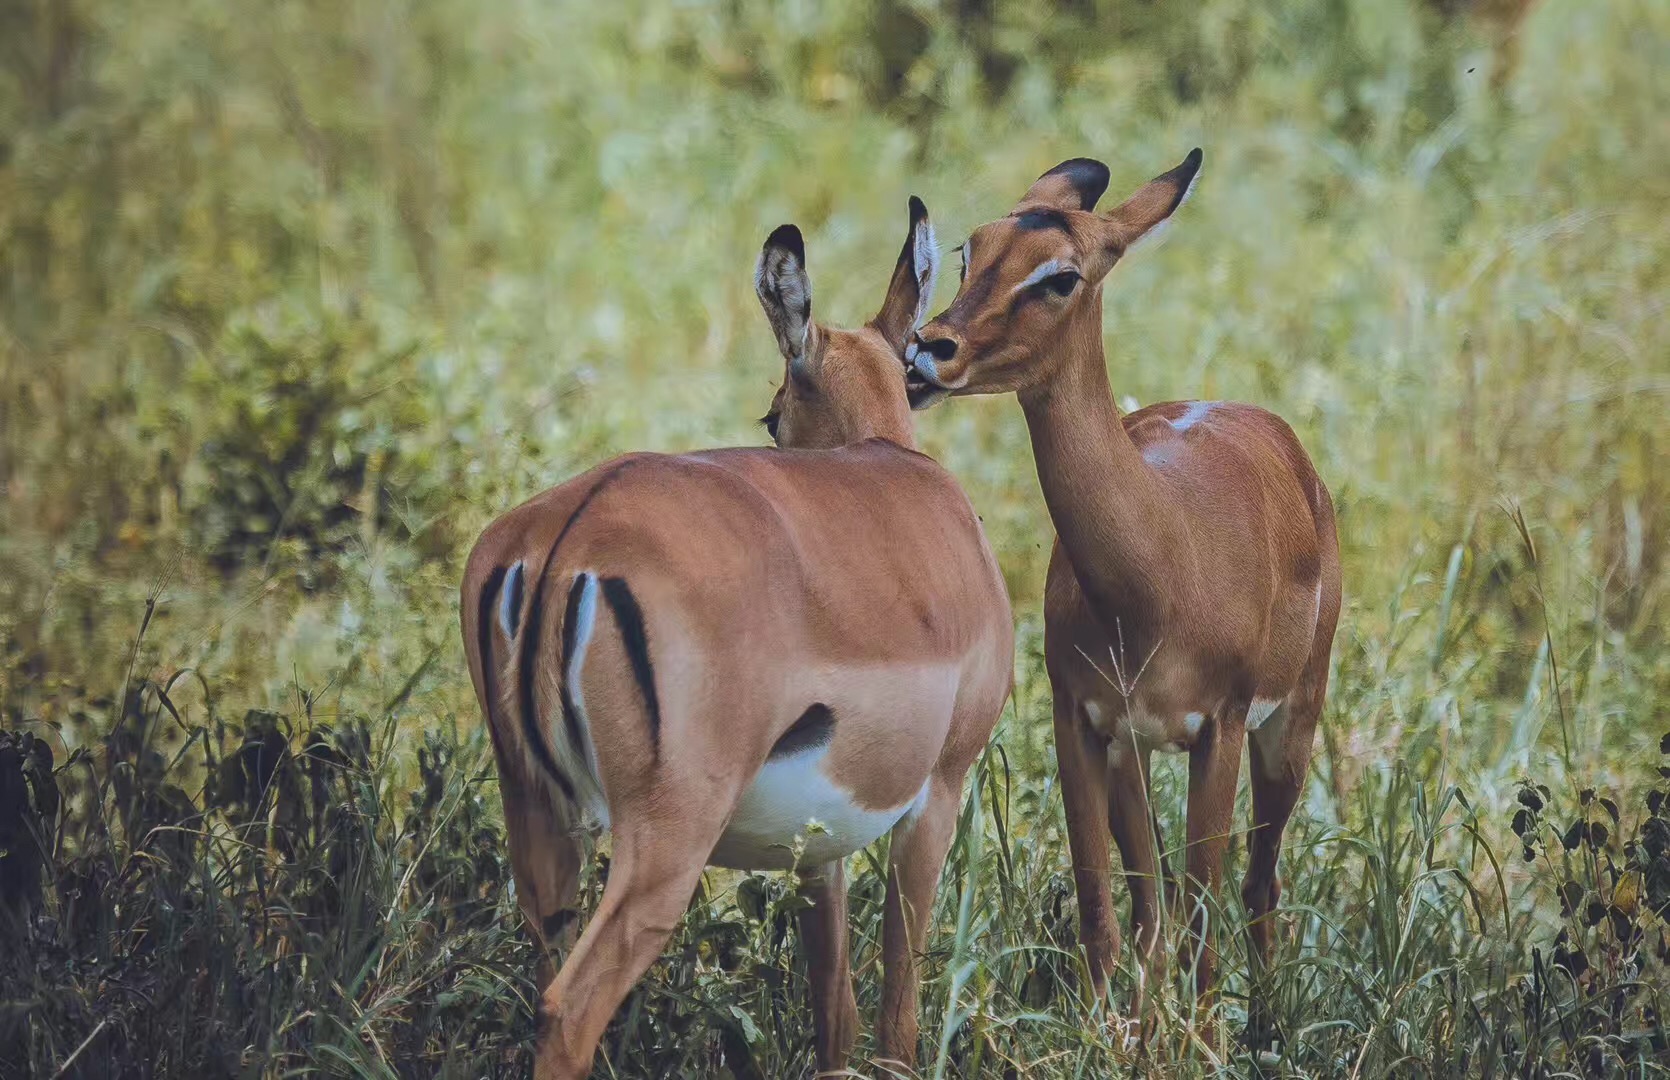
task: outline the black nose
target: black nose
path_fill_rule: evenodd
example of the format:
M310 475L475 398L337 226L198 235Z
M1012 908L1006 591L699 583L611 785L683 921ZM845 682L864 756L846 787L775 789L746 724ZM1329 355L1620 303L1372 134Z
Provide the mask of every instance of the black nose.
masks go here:
M947 361L954 357L958 348L958 344L954 339L946 338L940 338L931 340L921 340L918 347L929 353L939 361Z

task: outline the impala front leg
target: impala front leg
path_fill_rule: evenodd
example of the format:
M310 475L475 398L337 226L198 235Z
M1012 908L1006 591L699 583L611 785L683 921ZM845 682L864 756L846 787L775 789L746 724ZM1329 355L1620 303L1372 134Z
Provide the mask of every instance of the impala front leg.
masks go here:
M843 862L839 860L801 873L803 894L812 904L802 911L798 922L807 964L814 1020L816 1069L819 1075L844 1069L857 1029L857 1010L852 985L848 943L847 894Z
M1199 956L1196 971L1197 994L1204 997L1212 987L1216 951L1207 939L1207 899L1215 895L1222 878L1224 858L1232 822L1242 748L1245 739L1246 703L1224 709L1191 750L1187 813L1188 846L1184 906L1190 918L1191 937Z
M877 1042L879 1060L912 1067L917 1059L919 978L918 953L924 949L939 878L955 833L963 772L953 782L930 778L928 796L922 811L894 826L890 846L888 883L884 912L883 941L884 978Z
M1071 860L1079 912L1079 941L1085 950L1093 991L1098 1001L1104 996L1120 947L1120 936L1114 912L1111 885L1111 851L1106 750L1090 735L1073 700L1054 681L1054 734Z

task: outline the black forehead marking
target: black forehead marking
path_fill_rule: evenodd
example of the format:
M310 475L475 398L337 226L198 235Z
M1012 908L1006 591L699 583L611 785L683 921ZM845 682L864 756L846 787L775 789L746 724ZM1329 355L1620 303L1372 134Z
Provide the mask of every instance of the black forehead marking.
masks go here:
M1066 232L1070 232L1069 222L1065 214L1058 210L1045 208L1027 211L1015 216L1016 227L1024 231L1039 231L1049 229L1056 229Z

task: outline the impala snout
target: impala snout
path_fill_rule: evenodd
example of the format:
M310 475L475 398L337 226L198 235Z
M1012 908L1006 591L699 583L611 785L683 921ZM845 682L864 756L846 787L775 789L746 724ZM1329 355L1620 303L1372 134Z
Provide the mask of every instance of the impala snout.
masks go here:
M966 380L966 371L960 371L953 364L960 345L955 338L918 332L907 343L904 354L904 361L908 395L913 409L924 409L936 403L951 392L961 387Z

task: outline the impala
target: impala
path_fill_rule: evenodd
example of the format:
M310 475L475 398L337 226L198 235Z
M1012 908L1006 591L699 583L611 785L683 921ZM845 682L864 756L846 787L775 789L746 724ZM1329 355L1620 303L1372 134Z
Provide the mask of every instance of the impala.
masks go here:
M773 231L759 258L755 286L785 360L785 375L765 422L780 447L621 456L527 502L490 525L471 553L463 586L463 630L472 677L493 738L519 902L535 939L547 953L572 914L581 854L578 833L590 824L613 832L613 859L600 905L553 979L543 964L535 1075L544 1078L585 1076L609 1018L667 941L707 866L797 869L813 905L802 914L819 1071L841 1068L858 1026L848 960L843 858L892 830L883 935L884 983L877 1041L881 1057L911 1063L917 1045L917 961L969 768L985 745L1011 689L1013 632L1006 589L972 506L945 470L916 450L898 355L929 300L938 258L925 208L913 197L909 233L879 314L857 331L813 324L802 236L792 225Z
M1017 393L1028 425L1041 486L1057 535L1045 587L1046 664L1054 698L1054 728L1084 944L1099 992L1120 946L1110 892L1109 836L1117 843L1131 896L1132 931L1142 956L1153 958L1159 915L1157 883L1165 868L1148 799L1151 750L1188 751L1186 911L1204 945L1205 913L1199 893L1220 883L1244 741L1250 745L1253 827L1242 897L1249 911L1255 971L1268 961L1280 887L1276 864L1283 831L1302 789L1327 685L1329 656L1341 599L1341 576L1332 500L1295 435L1281 418L1249 404L1194 401L1162 403L1122 416L1112 396L1103 346L1102 283L1122 255L1176 212L1199 176L1199 149L1108 213L1093 212L1110 179L1105 164L1073 159L1045 172L1006 218L976 228L963 247L964 279L950 307L918 330L903 352L912 402L922 408L949 394ZM1213 956L1207 947L1195 972L1201 991L1211 985Z

